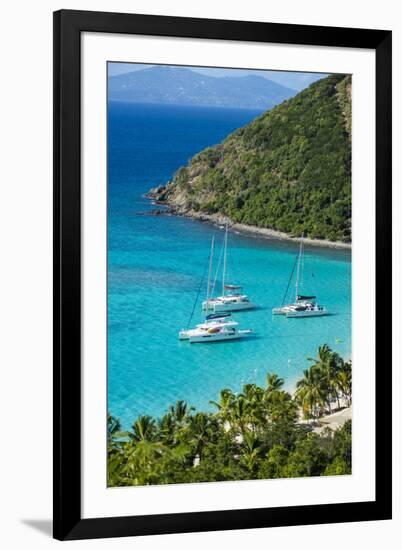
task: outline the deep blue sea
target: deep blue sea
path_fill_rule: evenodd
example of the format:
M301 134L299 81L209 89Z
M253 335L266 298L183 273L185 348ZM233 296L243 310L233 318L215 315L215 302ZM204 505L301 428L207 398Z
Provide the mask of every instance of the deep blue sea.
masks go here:
M146 213L155 208L143 195L150 188L167 182L178 168L204 147L220 142L232 131L250 121L259 113L243 110L145 105L110 101L108 109L108 407L110 412L120 418L127 429L139 414L161 415L176 400L183 399L200 410L211 410L210 399L216 399L224 386L239 392L243 383L264 383L266 371L275 372L284 377L290 390L308 364L307 358L315 356L319 345L326 343L346 357L351 354L351 259L349 251L306 247L303 292L317 294L320 303L328 307L333 315L321 318L289 319L271 314L271 308L280 305L297 252L297 244L245 236L229 232L228 245L228 282L243 283L245 292L260 306L257 310L233 314L243 328L253 328L255 337L232 342L198 345L178 341L178 330L186 327L208 259L212 234L220 244L224 232L212 225L177 217L153 216ZM199 302L191 325L203 321ZM207 293L204 286L201 298Z

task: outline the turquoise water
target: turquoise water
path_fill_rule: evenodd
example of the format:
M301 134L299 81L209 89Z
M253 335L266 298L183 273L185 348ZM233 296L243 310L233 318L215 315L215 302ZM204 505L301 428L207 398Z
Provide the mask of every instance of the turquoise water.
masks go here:
M172 402L182 399L202 410L210 409L209 400L216 399L223 386L239 391L243 383L255 382L263 385L266 372L278 372L291 388L308 365L307 357L315 356L319 345L326 343L346 357L351 353L351 260L349 251L312 248L306 246L303 293L317 293L320 303L327 306L332 314L324 318L290 319L271 315L271 308L280 305L297 252L296 244L245 236L229 232L228 247L228 282L243 283L245 292L260 306L256 310L233 314L243 328L253 328L256 333L254 337L237 341L194 346L177 340L178 330L187 326L199 285L207 263L212 234L221 243L224 232L211 225L176 217L146 215L154 208L142 195L151 187L167 181L177 168L203 147L219 142L230 132L254 118L257 113L239 110L140 105L110 102L109 107L108 270L108 406L111 413L120 417L126 429L139 414L161 415ZM201 323L202 317L199 302L191 324ZM201 300L207 291L204 284Z

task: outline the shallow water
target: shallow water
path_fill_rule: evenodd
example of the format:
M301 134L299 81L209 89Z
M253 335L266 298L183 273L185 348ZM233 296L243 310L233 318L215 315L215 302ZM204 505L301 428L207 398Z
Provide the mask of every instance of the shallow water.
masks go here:
M255 336L237 341L204 345L178 341L178 330L187 326L201 280L207 265L212 234L216 236L216 264L224 232L211 225L178 217L146 215L154 207L142 196L149 188L169 180L176 169L204 147L221 141L227 134L256 116L257 112L225 109L140 105L110 102L109 106L108 267L108 406L111 413L120 417L126 429L139 414L161 415L171 403L182 398L203 411L211 408L209 400L216 399L223 386L239 391L243 383L254 382L264 384L266 371L275 372L286 379L287 387L291 388L309 364L307 358L316 355L318 346L326 343L346 357L351 353L351 260L349 251L328 249L305 248L303 292L317 294L320 303L328 307L332 314L323 318L289 319L271 314L272 307L280 305L297 252L297 244L229 233L227 282L244 284L244 291L260 306L256 310L232 314L243 328L254 328ZM200 303L207 291L204 283L191 326L202 320ZM294 297L294 283L289 289Z

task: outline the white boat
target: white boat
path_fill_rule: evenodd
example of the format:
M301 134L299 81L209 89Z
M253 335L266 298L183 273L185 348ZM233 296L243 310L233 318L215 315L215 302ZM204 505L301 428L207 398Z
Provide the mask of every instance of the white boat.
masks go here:
M179 332L179 340L189 340L192 335L203 333L214 327L221 327L225 325L230 327L234 327L238 325L238 323L232 319L230 313L213 313L206 316L205 320L194 328L181 329ZM208 283L207 288L207 300L209 299L211 288L211 278L213 262L214 246L214 237L212 237L209 261ZM199 294L202 284L202 279L199 289L188 324L189 328L197 303Z
M205 312L211 310L215 312L227 312L253 309L257 306L249 299L247 295L241 292L243 286L232 284L225 284L227 260L227 247L228 231L226 226L225 235L223 245L223 255L224 261L222 279L222 295L214 298L210 294L210 297L202 303L202 308ZM218 267L211 294L214 290L218 271L219 271L219 263Z
M244 337L253 333L251 329L242 330L238 330L237 326L231 326L223 325L219 326L211 327L205 331L206 330L198 330L193 333L189 338L190 343L209 343L221 341L225 341L239 339Z
M240 293L242 287L238 285L225 285L224 289L225 293L221 296L203 302L202 306L203 310L212 310L215 312L225 312L245 310L252 309L256 307L254 303L250 301L247 295Z
M198 324L195 328L191 329L182 329L179 333L179 340L188 340L192 336L201 332L206 332L212 328L221 327L225 326L228 327L235 327L239 324L237 322L230 318L230 313L226 313L224 314L216 314L208 315L203 323Z
M194 328L183 329L179 331L179 340L187 340L191 343L196 343L220 341L238 339L252 332L250 329L246 330L238 330L238 324L235 320L231 318L231 313L227 312L213 313L206 316L205 320ZM207 291L207 301L210 301L211 289L211 280L214 246L214 236L211 242L211 248L209 262L209 269ZM199 292L198 292L188 324L189 327L197 303ZM201 280L200 289L202 284Z
M290 318L299 317L305 317L322 316L328 314L328 310L324 307L317 304L316 296L312 295L305 295L299 294L299 289L302 284L301 281L304 262L303 254L304 250L303 235L301 236L300 247L297 259L297 269L295 291L295 302L273 308L272 313L275 315L285 315ZM292 278L296 264L295 262L292 270L288 284L283 302L285 301L290 282Z
M272 313L275 315L285 315L289 312L293 311L295 307L312 307L316 305L316 296L308 296L296 295L296 302L292 303L282 306L275 308L273 308Z
M323 316L328 314L328 310L324 307L320 306L317 304L312 304L308 305L297 305L293 306L290 310L286 312L286 318L299 318L310 317Z

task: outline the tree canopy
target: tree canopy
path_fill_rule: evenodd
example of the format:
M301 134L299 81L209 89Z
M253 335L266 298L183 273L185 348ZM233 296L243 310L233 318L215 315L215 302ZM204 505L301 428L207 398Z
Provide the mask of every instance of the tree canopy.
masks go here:
M351 363L345 361L325 344L319 348L318 354L297 384L294 396L283 389L284 380L273 373L267 373L265 387L246 383L238 394L227 388L222 390L217 401L211 401L214 412L198 412L182 400L169 407L166 413L158 419L143 414L136 419L128 432L121 432L120 422L112 416L108 416L108 486L119 486L294 477L350 474L352 458L351 443L351 421L334 431L326 427L318 433L314 428L322 415L332 412L342 397L348 405L351 401Z

